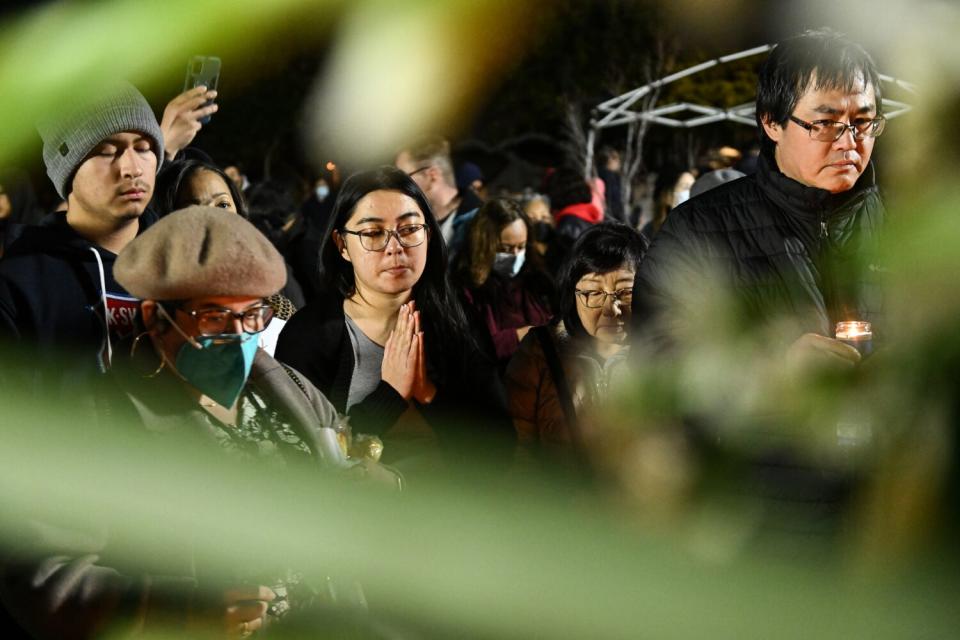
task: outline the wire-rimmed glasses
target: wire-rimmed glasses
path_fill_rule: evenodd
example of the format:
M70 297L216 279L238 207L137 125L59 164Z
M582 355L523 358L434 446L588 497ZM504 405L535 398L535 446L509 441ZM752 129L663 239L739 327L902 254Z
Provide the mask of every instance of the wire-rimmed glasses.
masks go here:
M600 308L605 305L608 297L612 297L614 301L622 305L629 305L632 301L632 288L625 288L610 292L603 290L586 290L576 289L575 292L586 307L591 308Z
M869 137L878 137L884 131L886 120L881 114L871 119L855 119L851 124L827 119L808 122L800 119L790 114L789 119L799 126L807 130L811 139L824 142L834 142L838 140L849 130L854 134L855 139L860 140Z

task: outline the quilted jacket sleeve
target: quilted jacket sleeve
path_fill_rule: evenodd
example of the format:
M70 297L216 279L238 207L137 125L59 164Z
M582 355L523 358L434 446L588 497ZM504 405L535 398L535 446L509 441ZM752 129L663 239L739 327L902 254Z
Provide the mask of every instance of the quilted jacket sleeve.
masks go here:
M708 276L703 259L706 249L691 227L682 207L671 214L655 238L639 267L634 284L632 311L632 329L634 340L647 344L656 350L665 350L674 343L677 333L683 330L685 318L689 317L692 301L703 300Z

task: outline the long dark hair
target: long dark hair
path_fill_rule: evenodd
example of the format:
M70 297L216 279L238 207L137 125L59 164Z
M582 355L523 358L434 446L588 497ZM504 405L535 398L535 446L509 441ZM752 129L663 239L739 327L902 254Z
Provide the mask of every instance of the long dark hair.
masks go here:
M333 238L333 231L341 231L361 198L372 192L382 190L398 191L414 199L423 213L429 231L425 269L413 288L413 298L420 311L429 359L434 365L440 365L443 359L429 356L445 352L449 354L456 353L467 347L476 348L476 344L462 308L448 280L447 251L440 228L425 196L415 182L404 172L391 166L384 166L377 169L354 174L343 183L325 228L320 253L319 280L328 291L346 299L355 293L356 287L352 264L342 258Z
M625 263L636 271L647 249L647 242L639 232L629 226L618 223L601 223L588 228L577 240L561 268L558 283L560 291L560 316L570 336L581 337L588 335L578 315L575 290L578 281L587 273L602 273L617 269Z
M210 160L199 158L182 158L166 164L158 176L154 196L152 203L158 214L164 216L184 206L181 201L184 196L190 177L199 171L206 170L218 175L223 179L237 208L237 213L248 219L248 214L245 201L242 194L233 181L220 167Z
M522 207L517 201L507 198L495 198L484 203L469 224L467 246L457 254L452 270L455 284L470 290L475 300L482 300L486 296L493 300L503 295L503 287L508 283L508 279L492 272L502 230L517 220L522 220L527 230L527 247L524 264L517 277L524 290L536 296L541 304L552 312L556 309L556 291L552 279L545 270L542 258L532 245L534 239L531 222Z

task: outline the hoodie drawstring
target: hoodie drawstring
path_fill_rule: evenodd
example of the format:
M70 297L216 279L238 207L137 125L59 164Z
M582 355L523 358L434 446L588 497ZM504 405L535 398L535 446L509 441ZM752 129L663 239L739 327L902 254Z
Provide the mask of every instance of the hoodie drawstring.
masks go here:
M106 294L105 272L102 260L98 251L93 247L88 248L95 256L98 267L101 293L101 298L104 314L104 321L105 339L107 350L107 359L105 368L109 369L112 363L112 346L110 337L109 312Z

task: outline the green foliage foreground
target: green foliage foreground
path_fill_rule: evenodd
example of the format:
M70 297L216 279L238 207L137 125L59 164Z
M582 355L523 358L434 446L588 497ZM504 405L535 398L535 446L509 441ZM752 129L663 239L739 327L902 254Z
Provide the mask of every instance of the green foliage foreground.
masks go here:
M816 460L831 462L837 443L825 444L816 426L835 436L838 417L851 407L870 415L882 442L863 464L870 476L848 536L825 543L787 536L753 536L754 503L724 488L724 472L682 499L676 514L657 514L655 501L636 500L635 491L584 493L576 501L547 483L509 487L442 476L402 495L376 493L302 468L278 473L216 462L189 447L88 426L68 405L43 407L5 391L0 400L0 544L7 550L29 548L24 523L38 518L81 529L102 524L127 543L121 559L131 568L172 565L188 547L214 573L227 577L254 558L265 565L295 566L315 576L345 576L363 583L374 613L444 637L655 638L879 638L952 637L959 625L956 549L937 541L955 531L956 424L953 410L960 342L956 337L960 232L955 220L960 193L926 183L904 197L890 217L898 222L886 254L891 302L889 350L870 374L825 385L821 378L789 385L769 374L769 356L735 335L735 322L716 321L714 333L684 362L639 376L610 407L610 423L631 435L690 411L724 415L722 460L755 446L761 434L740 427L740 418L773 406L793 412L786 438ZM322 21L343 2L117 2L67 3L7 25L0 41L0 80L8 97L0 107L2 160L14 159L32 134L33 119L110 75L145 75L214 44L249 48L251 58L293 19ZM380 52L361 67L373 70L390 56L362 40L346 50ZM379 141L383 146L413 121L394 116ZM436 3L412 2L411 16L437 17ZM354 94L353 103L390 105L390 96ZM481 50L486 41L478 36L459 55ZM363 3L365 20L377 12L385 3ZM473 95L465 88L447 104L463 104ZM347 140L368 139L346 126ZM401 55L383 73L399 72ZM359 17L347 31L364 33ZM469 3L481 12L495 3ZM210 39L219 28L229 41ZM393 81L391 87L425 87Z
M923 570L852 572L847 559L813 544L798 544L787 552L759 548L721 561L697 552L696 539L721 538L737 511L714 504L714 517L665 535L628 526L622 513L591 505L574 508L544 487L506 492L439 482L401 496L380 494L318 475L314 469L290 470L282 476L264 469L217 464L202 453L153 439L134 439L85 427L74 419L6 401L0 464L3 538L10 546L30 544L19 536L24 518L44 519L82 528L96 522L126 541L126 565L173 566L185 549L192 549L204 563L226 575L253 562L297 567L307 574L345 576L362 582L376 614L390 613L445 637L691 638L696 637L914 637L919 630L931 637L947 637L956 624L956 577L943 557Z

